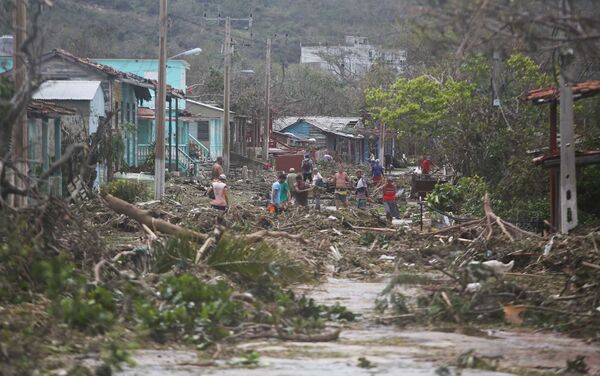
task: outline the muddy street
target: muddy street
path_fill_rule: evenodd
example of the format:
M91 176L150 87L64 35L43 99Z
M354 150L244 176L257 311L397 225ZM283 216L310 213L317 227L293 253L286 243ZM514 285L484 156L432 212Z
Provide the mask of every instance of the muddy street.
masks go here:
M598 345L556 334L537 333L533 330L522 330L476 327L456 329L446 328L401 328L377 324L377 315L374 311L375 300L388 283L388 278L382 277L375 281L362 281L331 278L318 287L304 290L318 302L330 304L339 302L360 315L359 321L345 327L338 340L334 342L312 343L281 341L254 341L241 343L235 346L241 351L254 351L260 354L257 364L247 367L239 363L239 358L220 359L200 365L196 352L143 350L136 352L134 356L137 366L119 373L124 376L143 375L189 375L193 374L220 375L391 375L436 375L445 367L455 370L453 366L460 355L472 351L480 358L498 361L501 371L487 371L479 369L461 369L461 375L518 375L551 372L564 368L567 361L579 355L584 355L592 375L600 371L600 349ZM410 296L420 289L418 285L406 286L405 293Z

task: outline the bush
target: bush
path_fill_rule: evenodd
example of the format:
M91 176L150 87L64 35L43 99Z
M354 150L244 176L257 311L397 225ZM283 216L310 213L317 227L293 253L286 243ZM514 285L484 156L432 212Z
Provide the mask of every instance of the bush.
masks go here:
M149 196L149 192L146 185L142 182L120 179L111 181L104 185L102 189L106 192L116 197L126 201L130 203L134 203L137 201L142 201L147 200Z
M116 305L111 292L102 287L98 287L88 292L80 291L71 297L66 297L61 300L60 304L64 321L74 328L84 331L88 331L92 333L104 333L112 326L115 317Z
M428 205L435 209L456 214L470 215L479 216L483 215L483 198L488 187L482 177L476 176L471 177L463 177L459 179L458 183L454 185L450 184L438 184L434 187L433 191L429 193L426 200Z

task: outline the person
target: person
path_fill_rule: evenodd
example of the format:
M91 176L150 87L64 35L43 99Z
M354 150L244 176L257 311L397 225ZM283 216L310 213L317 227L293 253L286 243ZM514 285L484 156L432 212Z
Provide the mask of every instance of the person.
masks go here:
M431 162L430 157L427 156L423 158L421 165L421 173L424 175L429 175L431 172Z
M363 178L361 170L357 170L356 174L358 181L357 180L356 190L357 206L359 209L366 208L368 195L367 184L366 180Z
M340 164L338 171L334 176L335 188L335 199L336 209L339 209L340 206L347 207L347 186L349 181L349 177L343 169L343 166Z
M207 192L210 197L214 197L210 202L212 208L223 211L227 211L228 207L228 188L226 184L226 176L222 173L218 178L214 178L209 189Z
M310 181L312 178L313 161L311 160L309 154L305 154L301 167L302 171L302 176L304 181Z
M296 203L300 206L304 207L308 207L308 195L309 191L313 189L303 178L302 176L298 175L296 178L295 190L296 194Z
M329 153L327 149L326 149L324 154L323 156L323 160L327 162L331 162L333 159L333 158Z
M294 168L290 168L287 177L287 181L290 192L290 197L291 197L290 201L295 198L295 193L294 188L296 180L297 175Z
M281 184L286 181L286 175L282 173L280 173L277 181L273 183L272 187L271 196L271 204L275 206L277 212L281 212Z
M223 165L224 162L222 157L219 156L216 160L216 161L212 168L212 179L219 179L220 176L224 174Z
M281 184L280 182L280 196L281 208L284 209L290 204L291 200L290 187L286 178Z
M379 186L382 184L384 176L384 168L382 167L379 159L376 159L375 162L372 167L372 176L373 183L375 186Z
M390 220L393 218L400 219L400 214L398 208L396 204L396 188L393 182L393 178L388 178L386 183L383 187L383 200L384 208L386 213L386 217Z
M320 211L320 200L321 190L325 189L325 184L324 180L322 176L319 172L317 168L313 168L313 175L312 184L314 188L315 209Z

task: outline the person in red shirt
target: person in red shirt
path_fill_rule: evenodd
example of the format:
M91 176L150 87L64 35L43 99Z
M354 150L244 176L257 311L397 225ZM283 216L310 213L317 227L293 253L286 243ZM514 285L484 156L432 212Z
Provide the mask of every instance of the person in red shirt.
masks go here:
M396 204L396 193L397 191L392 178L388 178L386 183L383 187L383 200L384 208L386 213L386 217L390 220L393 218L400 219L400 214L398 208Z
M429 157L424 157L424 158L421 165L422 174L427 175L429 175L431 171L431 162Z

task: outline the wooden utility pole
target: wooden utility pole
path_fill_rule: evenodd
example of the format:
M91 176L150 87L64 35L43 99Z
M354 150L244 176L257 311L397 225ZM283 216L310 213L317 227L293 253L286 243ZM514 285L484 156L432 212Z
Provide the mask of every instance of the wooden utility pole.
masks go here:
M224 102L223 110L224 108L223 117L223 156L224 164L223 168L226 174L229 174L230 160L230 122L229 118L230 112L230 85L231 77L230 79L231 71L231 45L230 24L231 20L230 17L226 17L225 24L224 58Z
M560 153L560 231L565 234L577 226L578 222L576 185L576 165L574 135L573 94L569 78L572 77L572 63L574 59L573 52L566 44L561 47L559 61L560 65L559 82L560 118L560 134L561 138ZM559 0L559 22L568 23L571 16L569 3L565 0ZM565 27L560 27L559 38L562 40L566 40Z
M263 130L263 146L262 155L265 162L268 162L268 155L270 136L271 112L270 105L271 107L271 45L271 38L268 38L267 41L266 64L265 97L265 118Z
M159 27L159 65L158 92L155 101L157 114L156 119L155 161L155 199L160 200L164 194L165 188L165 116L166 94L166 66L167 50L166 46L167 40L167 0L160 0Z

